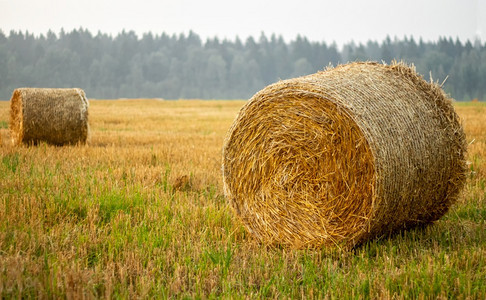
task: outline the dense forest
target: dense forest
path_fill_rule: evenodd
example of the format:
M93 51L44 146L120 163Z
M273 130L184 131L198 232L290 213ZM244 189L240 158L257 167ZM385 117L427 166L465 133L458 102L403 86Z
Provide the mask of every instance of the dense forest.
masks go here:
M214 99L246 99L266 85L279 80L312 73L331 65L358 60L368 60L390 62L395 59L415 64L418 70L428 81L431 73L434 81L441 83L448 77L443 88L457 100L486 99L486 44L443 37L434 42L426 42L409 37L370 41L365 44L348 43L340 49L334 44L310 41L301 35L289 42L276 35L266 36L263 32L259 38L250 37L243 41L236 37L233 41L211 38L204 41L195 33L172 35L147 33L140 37L132 31L124 31L115 36L99 33L95 35L83 28L69 32L48 33L37 36L27 32L12 31L7 34L0 30L0 99L8 100L16 87L79 87L85 90L89 98L163 98L168 99L191 98Z

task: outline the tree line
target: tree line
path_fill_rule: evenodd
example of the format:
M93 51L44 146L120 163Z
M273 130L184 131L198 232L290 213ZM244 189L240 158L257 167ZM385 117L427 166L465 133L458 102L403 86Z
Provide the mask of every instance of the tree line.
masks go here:
M90 98L110 99L115 98L158 98L247 99L265 86L279 80L314 73L328 66L358 60L382 61L388 63L395 59L415 64L417 69L428 81L430 75L440 83L448 77L443 87L456 100L486 99L486 44L442 37L435 41L416 40L412 37L396 38L357 44L353 42L346 44L340 49L334 44L310 41L305 36L299 36L287 43L281 36L261 34L258 38L248 37L244 42L237 37L233 40L210 38L204 41L194 32L169 35L165 33L155 35L149 32L140 37L132 31L124 31L115 36L99 32L95 35L85 29L78 29L68 32L62 30L57 34L52 31L36 36L28 32L12 31L7 34L0 30L0 99L8 100L16 87L82 87Z

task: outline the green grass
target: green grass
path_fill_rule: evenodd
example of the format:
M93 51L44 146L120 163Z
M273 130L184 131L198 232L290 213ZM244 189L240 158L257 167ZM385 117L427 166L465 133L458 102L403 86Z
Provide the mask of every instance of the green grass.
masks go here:
M54 147L43 145L36 147L0 148L0 298L176 298L180 299L209 298L259 298L400 299L419 298L486 299L486 198L484 160L481 155L472 153L470 157L474 171L468 178L465 190L460 199L441 220L432 225L373 240L348 252L330 249L294 250L268 247L257 244L236 220L223 195L220 177L218 144L213 148L192 148L191 143L163 141L153 147L142 146L145 136L132 144L125 135L123 142L112 147L101 143L83 147ZM173 187L174 178L182 174L190 174L191 183L179 191ZM215 144L210 136L203 136L208 145ZM188 151L173 151L171 147L178 146Z
M3 193L4 213L11 217L2 216L1 227L0 277L2 297L36 297L44 294L48 297L63 297L71 293L86 293L95 297L110 295L117 297L145 296L150 297L237 297L241 296L278 298L282 297L353 298L373 299L385 297L424 298L483 298L486 294L485 278L486 274L486 207L470 204L456 205L444 219L424 229L417 229L370 242L348 253L313 250L294 251L268 248L253 244L249 236L234 222L232 214L214 187L209 186L199 190L176 192L168 188L155 191L145 189L135 180L128 180L122 188L109 188L106 179L85 178L83 171L88 173L94 171L89 169L63 173L62 166L43 169L21 178L24 186L33 185L32 194L21 193L19 197ZM14 177L27 159L19 154L3 156L1 172Z
M19 155L18 153L15 153L11 154L6 154L6 155L2 157L2 163L6 170L11 172L12 173L16 173L19 163ZM3 174L5 175L9 174L7 173Z

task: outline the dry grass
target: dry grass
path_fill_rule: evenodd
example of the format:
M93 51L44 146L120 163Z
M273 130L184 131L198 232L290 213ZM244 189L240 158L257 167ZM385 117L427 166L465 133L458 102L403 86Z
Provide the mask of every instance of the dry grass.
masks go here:
M385 65L373 63L352 63L307 76L283 81L270 85L259 92L243 107L228 134L224 149L223 161L225 193L246 227L260 242L298 247L340 246L350 248L370 238L386 235L396 230L429 223L441 217L456 199L465 179L465 136L451 102L437 85L425 82L413 69L403 64Z
M73 144L86 142L89 133L88 118L88 101L83 90L74 88L70 89L36 88L19 88L14 91L10 103L10 121L11 137L14 144L36 144L40 142L45 142L56 145Z
M223 196L221 168L221 150L224 137L243 101L93 101L90 105L91 142L87 145L57 147L42 143L36 147L12 147L6 125L1 125L0 168L0 298L327 298L461 298L484 299L486 295L484 280L486 273L486 126L486 107L483 103L458 105L457 110L465 124L469 147L468 159L471 163L466 188L449 212L432 226L373 241L351 252L304 251L270 248L260 245L240 226ZM9 121L9 102L0 102L0 125ZM180 181L181 189L174 188Z

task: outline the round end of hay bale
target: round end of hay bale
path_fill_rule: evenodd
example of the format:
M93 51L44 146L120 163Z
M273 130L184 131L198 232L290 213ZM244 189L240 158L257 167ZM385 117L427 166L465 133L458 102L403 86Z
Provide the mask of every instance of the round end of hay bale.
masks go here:
M350 247L371 238L400 229L434 221L444 214L455 199L464 181L465 138L459 121L449 100L437 86L426 82L410 68L402 64L389 66L372 63L353 63L308 76L282 81L269 86L256 94L241 110L229 131L223 149L223 181L226 196L249 232L262 242L300 248L326 246Z
M9 126L11 138L14 145L18 144L22 141L23 137L23 108L21 89L16 89L13 93L10 102L10 119Z
M364 229L372 211L372 191L374 179L373 158L370 148L360 129L352 119L331 102L304 91L294 94L287 88L285 99L279 98L282 88L264 90L264 95L268 100L254 101L240 114L238 123L231 136L224 151L224 162L226 194L249 230L262 240L293 245L319 244L325 241L340 240L343 235L352 236L351 230L357 233Z

